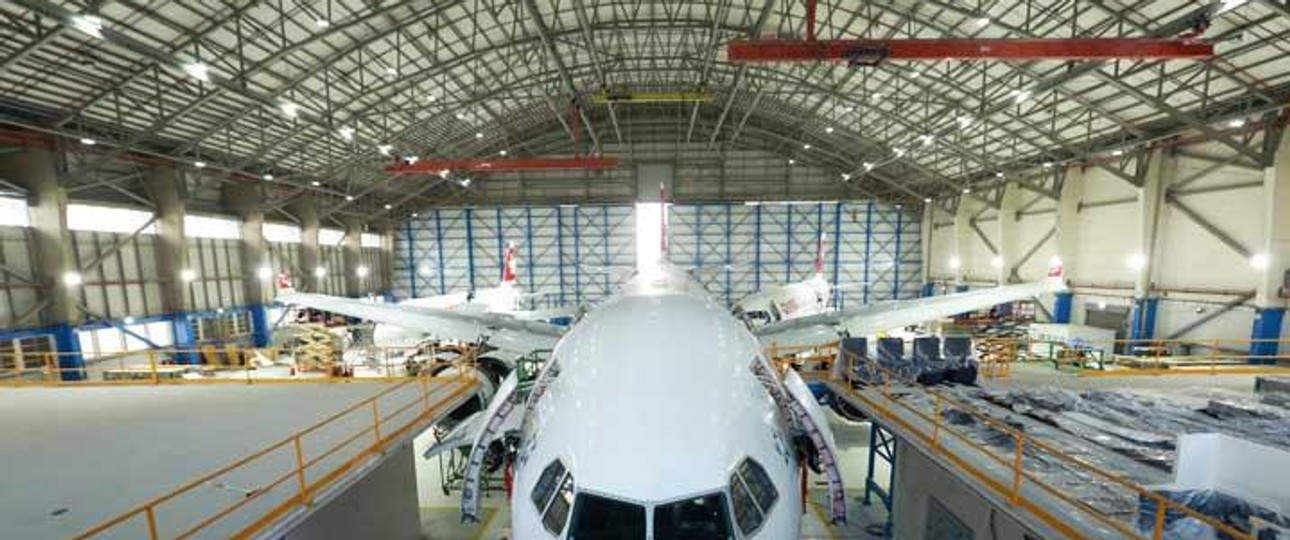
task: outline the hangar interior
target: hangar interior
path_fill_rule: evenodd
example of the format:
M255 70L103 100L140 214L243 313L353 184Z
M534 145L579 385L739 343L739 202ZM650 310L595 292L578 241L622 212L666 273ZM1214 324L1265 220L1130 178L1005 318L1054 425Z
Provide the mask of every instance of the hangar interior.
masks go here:
M439 0L6 0L0 10L0 429L16 435L0 438L0 538L1010 538L1290 539L1290 77L1290 5L1278 0L725 1Z

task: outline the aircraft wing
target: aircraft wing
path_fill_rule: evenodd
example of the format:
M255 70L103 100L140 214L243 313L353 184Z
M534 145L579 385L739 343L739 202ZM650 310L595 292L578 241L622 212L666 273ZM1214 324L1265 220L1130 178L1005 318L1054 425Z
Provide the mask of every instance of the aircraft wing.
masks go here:
M841 330L853 336L860 336L902 328L907 326L993 306L998 304L1066 290L1061 280L1054 279L1041 282L1005 286L933 297L876 303L859 308L824 313L776 322L757 329L756 334L765 345L804 346L823 344L837 339Z
M324 295L304 293L293 293L280 296L277 300L284 304L301 306L384 324L423 331L428 335L469 342L487 335L489 344L508 350L527 351L538 349L552 349L565 330L544 322L518 319L502 313L464 312L408 305L375 303Z

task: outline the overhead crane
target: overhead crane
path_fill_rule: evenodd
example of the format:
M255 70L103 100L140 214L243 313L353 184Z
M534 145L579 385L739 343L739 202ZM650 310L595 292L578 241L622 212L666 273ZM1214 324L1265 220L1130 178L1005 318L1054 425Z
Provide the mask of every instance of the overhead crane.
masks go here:
M727 45L727 58L733 62L798 62L827 60L847 61L853 65L875 65L887 60L910 61L962 60L1067 60L1088 61L1122 59L1137 60L1164 59L1202 59L1214 56L1214 44L1187 39L1131 38L1012 39L1006 38L989 38L943 39L931 38L878 40L860 39L828 40L736 40Z
M871 39L845 39L823 40L817 39L815 28L817 0L806 0L806 39L770 39L734 40L727 45L727 59L732 62L779 62L846 61L852 66L874 66L886 61L989 60L1014 61L1047 60L1072 61L1183 59L1204 59L1214 56L1214 44L1195 39L1208 27L1208 14L1202 13L1192 22L1193 28L1187 34L1174 38L1146 37L1022 39L1002 38L955 38Z

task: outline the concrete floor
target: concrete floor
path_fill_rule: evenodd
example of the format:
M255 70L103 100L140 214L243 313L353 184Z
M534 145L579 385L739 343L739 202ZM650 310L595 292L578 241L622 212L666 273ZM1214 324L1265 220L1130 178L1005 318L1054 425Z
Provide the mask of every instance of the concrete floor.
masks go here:
M281 439L385 388L388 384L357 383L294 385L73 388L25 388L0 390L0 513L0 538L66 538ZM249 470L247 475L229 477L222 483L195 488L193 495L162 507L157 517L163 530L176 528L196 516L205 516L245 495L245 490L265 480ZM320 451L361 424L362 418L342 419L335 432L321 433L308 444ZM388 399L402 404L416 395L411 387L391 393Z

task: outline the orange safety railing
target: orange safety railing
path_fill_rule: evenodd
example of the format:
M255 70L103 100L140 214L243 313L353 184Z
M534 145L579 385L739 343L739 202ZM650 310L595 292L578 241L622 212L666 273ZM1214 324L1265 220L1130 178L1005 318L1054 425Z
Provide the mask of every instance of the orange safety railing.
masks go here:
M364 381L383 380L403 380L415 375L401 358L426 349L413 347L361 347L377 361L354 366L344 365L338 358L327 364L309 367L292 364L276 366L290 371L276 374L267 373L270 366L256 366L251 361L258 356L275 361L295 352L289 347L272 347L256 349L231 344L218 347L207 345L199 349L144 349L120 352L109 358L86 359L84 367L61 367L61 360L78 353L53 353L0 354L0 386L76 386L185 384L339 382L356 380L355 367L365 371L356 378ZM446 347L441 350L459 353L451 362L474 362L477 353L469 347ZM181 363L171 359L181 357L200 358L200 363ZM198 378L181 378L190 372L206 376ZM213 376L219 373L233 373L238 376Z
M183 540L201 535L243 539L264 531L293 511L309 509L320 494L333 487L345 475L377 459L383 451L453 410L471 395L477 383L464 379L418 377L400 382L309 427L94 526L73 538L79 540L98 538L109 534L156 540ZM235 502L219 507L205 488L224 488L238 484L253 485Z
M1237 540L1255 540L1252 535L1150 490L1128 479L1071 455L988 414L971 404L903 378L873 361L847 354L848 362L867 361L882 374L881 386L870 392L855 390L848 382L841 390L857 400L882 421L900 428L908 435L916 438L973 478L1007 500L1011 504L1028 512L1053 529L1070 538L1088 538L1069 523L1069 517L1056 514L1022 490L1028 486L1067 505L1088 518L1130 538L1139 539L1147 538L1129 523L1107 515L1087 503L1046 482L1026 466L1026 456L1039 460L1049 457L1142 499L1149 499L1156 504L1155 523L1149 539L1163 540L1167 513L1172 511L1196 519ZM951 407L1011 437L1014 443L1011 455L1001 455L943 420L947 407ZM1009 472L1009 478L1003 480L987 471L959 449L945 444L948 436ZM893 383L910 385L904 392L924 392L931 396L932 409L929 413L892 394Z

